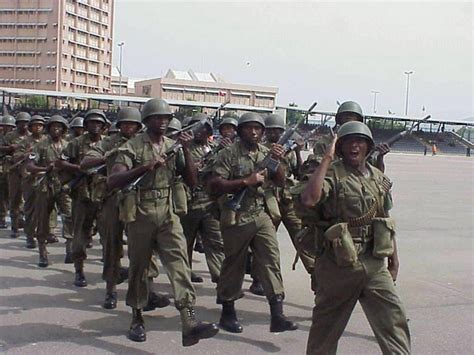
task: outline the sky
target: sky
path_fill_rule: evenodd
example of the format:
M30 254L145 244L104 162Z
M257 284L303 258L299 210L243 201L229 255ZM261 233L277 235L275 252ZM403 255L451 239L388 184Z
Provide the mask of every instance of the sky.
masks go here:
M423 117L423 108L436 119L456 120L474 116L473 73L473 2L443 1L439 2L423 1L331 1L209 1L115 0L114 43L125 42L123 49L123 74L132 78L154 78L164 76L169 69L216 73L228 82L274 86L279 88L277 105L287 105L293 102L303 108L309 107L314 100L318 102L317 110L337 111L336 101L354 100L360 103L366 113L374 113L374 91L378 91L376 108L377 114L387 114L389 110L400 115L404 115L407 78L404 71L411 71L409 89L409 116ZM118 47L114 44L114 65L118 65Z

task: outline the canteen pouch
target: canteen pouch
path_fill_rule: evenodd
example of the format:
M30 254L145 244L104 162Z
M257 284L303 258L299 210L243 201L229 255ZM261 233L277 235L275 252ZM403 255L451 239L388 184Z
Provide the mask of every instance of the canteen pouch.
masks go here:
M126 193L118 192L119 200L120 201L119 206L119 220L124 223L130 223L136 221L137 205L137 193L136 189Z
M339 223L330 227L325 231L324 235L326 239L331 245L335 255L336 264L341 267L345 267L353 265L358 259L357 256L358 255L351 235L348 228L348 223Z
M224 194L218 198L218 202L220 210L220 222L221 228L224 228L236 225L237 223L237 213L233 210L227 207L226 205L229 198L228 195Z
M183 182L179 181L175 181L177 182L174 182L171 188L172 189L173 203L173 209L175 213L176 214L180 217L182 217L186 215L188 210L187 203L187 195L185 187Z
M395 223L394 219L389 217L390 218L374 218L372 223L373 229L374 241L373 256L377 258L383 258L388 257L392 255L394 251L393 242L393 238L395 234Z
M90 189L91 193L90 194L90 198L91 202L98 204L102 204L104 201L107 194L107 186L106 182L107 178L103 175L99 174L96 174L92 176L91 180Z
M267 214L268 213L271 218L274 225L278 225L280 223L281 219L280 209L279 208L277 199L274 194L272 190L267 188L268 189L264 189L264 198L266 210Z

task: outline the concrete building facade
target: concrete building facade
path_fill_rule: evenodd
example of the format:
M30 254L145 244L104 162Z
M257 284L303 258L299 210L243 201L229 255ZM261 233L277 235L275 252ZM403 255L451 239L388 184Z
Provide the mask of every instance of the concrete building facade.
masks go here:
M172 101L194 101L202 103L223 103L230 99L230 104L236 107L249 108L262 108L271 110L275 108L276 98L279 89L275 87L230 83L218 76L212 73L196 73L191 70L187 71L168 70L167 74L161 78L150 79L139 81L135 83L135 94L139 96L156 97Z
M87 93L110 93L111 87L112 47L114 0L0 0L0 86L7 87Z

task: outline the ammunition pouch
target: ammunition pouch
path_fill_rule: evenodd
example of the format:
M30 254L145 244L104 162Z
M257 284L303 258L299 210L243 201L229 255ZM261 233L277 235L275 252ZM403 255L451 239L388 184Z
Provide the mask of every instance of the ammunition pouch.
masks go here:
M357 262L358 258L358 254L351 235L349 231L348 223L339 223L332 226L325 231L324 236L331 246L335 256L336 264L341 267L347 267L352 265Z
M187 201L187 197L185 188L184 183L180 181L175 181L171 187L173 199L173 207L175 214L179 216L180 217L182 217L186 215L188 210Z
M136 220L138 200L138 194L136 190L131 190L130 192L124 193L120 191L118 192L119 210L119 220L124 223L130 223Z
M90 200L94 203L101 205L104 202L107 195L107 182L106 184L107 179L106 176L100 174L96 174L91 177L90 190Z
M393 243L393 239L395 235L395 223L394 219L389 217L390 218L374 218L372 226L373 226L374 243L373 252L373 256L377 258L382 258L389 257L393 254L394 250Z
M279 224L281 220L281 215L277 199L275 195L272 190L273 189L266 189L265 188L264 193L265 211L268 213L274 225L279 225Z

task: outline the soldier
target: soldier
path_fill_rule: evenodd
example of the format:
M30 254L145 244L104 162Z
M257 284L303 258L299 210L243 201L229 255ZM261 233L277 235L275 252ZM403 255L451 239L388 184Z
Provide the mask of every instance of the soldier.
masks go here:
M259 166L266 155L271 154L273 160L279 161L284 153L283 147L276 144L270 150L260 143L265 127L263 118L255 113L246 113L238 120L238 134L241 139L218 153L213 170L214 174L211 186L219 195L221 214L221 231L223 236L225 256L217 289L219 302L223 305L220 322L221 327L229 332L240 333L243 329L237 318L234 303L240 296L245 270L245 264L249 246L253 253L256 271L263 285L265 293L270 305L271 315L270 332L279 332L297 329L297 325L286 318L283 314L284 291L280 267L279 249L274 225L271 217L278 213L274 208L276 204L270 190L265 192L261 186L265 179L265 172ZM238 194L243 188L248 190L240 203L241 207L237 213L230 209L227 203L227 194ZM272 172L267 172L273 182L279 186L283 186L285 182L284 170L279 166Z
M369 128L361 122L353 121L342 125L338 131L339 138L331 143L318 168L314 171L300 196L301 203L307 208L321 206L324 218L328 223L323 235L323 254L316 259L314 274L317 288L311 329L308 340L307 354L321 354L336 353L338 341L344 330L357 301L360 302L384 354L410 354L410 336L405 312L394 287L399 265L395 238L394 221L389 215L389 211L392 206L390 191L392 184L383 173L366 163L366 156L375 145ZM384 262L388 256L388 268ZM336 154L341 158L333 161Z
M108 131L108 136L113 136L119 133L120 131L120 130L117 126L117 122L113 122L111 126Z
M292 242L307 272L311 275L314 265L314 256L302 249L296 238L302 227L301 219L297 217L290 189L294 184L291 178L292 174L295 178L299 178L299 173L302 162L299 144L296 149L291 151L281 160L281 164L286 176L286 182L285 187L281 188L276 186L273 187L278 202L278 206L280 211L281 219L288 232ZM269 148L278 141L285 130L284 118L276 114L271 114L266 116L265 121L266 128L265 133L267 139L265 145ZM279 223L275 226L278 230Z
M222 118L222 120L219 125L219 132L222 137L221 142L221 144L225 144L230 145L234 140L237 135L237 130L238 122L235 116L230 114L225 114Z
M21 185L20 164L14 165L10 159L10 163L7 168L8 174L9 196L9 206L11 221L11 238L17 238L19 228L23 228L24 224L23 215L23 202ZM9 133L4 137L5 149L12 157L19 147L19 143L30 134L28 130L28 123L31 117L29 113L25 112L19 112L16 117L16 129Z
M71 198L63 185L61 177L58 168L63 149L67 145L64 135L68 127L67 122L61 115L53 115L46 124L47 138L35 146L33 151L33 155L27 164L27 170L34 175L43 174L37 181L35 195L35 205L37 224L37 231L36 235L39 246L39 267L47 267L49 263L46 246L51 227L50 224L50 215L56 207L63 218L63 236L66 240L66 257L65 262L68 262L70 258L72 239Z
M105 122L105 115L101 110L95 109L91 109L85 114L84 123L87 133L71 140L62 153L64 160L60 160L59 167L76 175L75 179L69 184L71 185L73 229L73 236L71 257L75 268L75 276L74 285L78 287L84 287L88 285L83 270L84 260L87 258L86 247L90 240L92 227L95 219L96 219L99 206L91 200L91 188L92 178L82 171L80 167L80 163L87 151L99 143L102 138L102 133Z
M208 116L204 114L197 114L191 119L190 124L206 120L205 126L196 131L194 135L194 139L189 149L194 162L198 171L198 185L188 189L188 213L181 218L184 234L186 238L189 263L192 268L192 258L193 248L198 232L202 239L204 251L212 282L217 283L224 257L224 250L218 217L219 216L217 204L209 195L206 189L206 180L210 176L210 172L203 159L211 153L213 148L208 142L209 137L213 134L213 128ZM191 279L194 282L202 282L203 280L192 272Z
M167 271L174 292L175 306L180 312L182 324L182 346L190 346L195 344L201 339L213 337L218 331L217 325L199 322L196 318L193 306L195 299L195 291L190 278L190 269L186 249L186 242L179 219L173 209L171 187L177 174L182 174L186 183L191 186L196 184L197 180L196 172L189 149L192 137L186 133L180 134L180 141L184 148L171 158L164 160L164 154L176 143L164 136L172 116L169 106L163 99L151 99L143 106L142 121L147 127L146 132L139 134L120 147L112 172L108 179L109 189L121 188L141 176L145 176L140 182L137 190L132 190L122 201L121 210L122 220L127 222L128 250L130 263L129 276L129 284L126 302L132 309L132 321L128 335L131 340L141 342L146 340L146 336L142 311L148 301L147 271L153 251L157 251L163 264Z
M15 122L15 117L8 115L4 115L0 121L0 125L2 129L2 133L0 136L0 228L4 229L7 228L6 220L5 220L8 210L8 203L9 199L8 188L8 176L7 172L8 166L7 160L9 147L5 145L4 137L16 127Z
M34 187L35 177L26 171L26 162L35 145L44 140L47 137L43 134L45 119L39 115L33 115L29 121L28 128L31 134L23 139L20 143L18 148L14 156L14 161L17 162L24 161L21 167L20 172L22 179L21 181L24 201L24 205L25 225L24 230L26 237L26 247L31 249L36 248L35 234L36 230L35 204L35 191Z
M123 239L124 225L119 219L119 211L118 207L119 201L117 191L107 191L104 178L95 187L94 202L101 205L97 223L100 235L104 237L103 254L104 261L102 277L106 282L106 295L103 305L104 309L115 309L117 304L117 298L116 285L121 283L128 275L128 270L121 267L120 260L123 256ZM107 175L109 175L117 153L117 149L131 138L142 128L141 117L139 110L133 107L127 107L120 110L116 124L120 132L116 135L107 137L87 152L81 163L81 169L86 170L105 163L107 167ZM147 310L164 307L170 304L169 298L150 292ZM153 277L158 277L158 267L154 259L148 276L153 282Z
M346 101L339 106L335 117L336 125L335 130L346 122L355 121L363 122L364 118L362 110L359 104L353 101ZM313 148L313 155L304 163L310 166L309 171L310 172L318 165L324 156L325 152L331 141L330 136L324 135L317 140ZM390 150L387 144L380 144L375 147L380 153L376 161L370 161L371 164L383 172L385 168L384 161L384 157Z
M80 116L77 116L69 123L70 133L67 135L66 140L69 141L80 136L85 133L84 132L84 125L83 127L84 118Z

